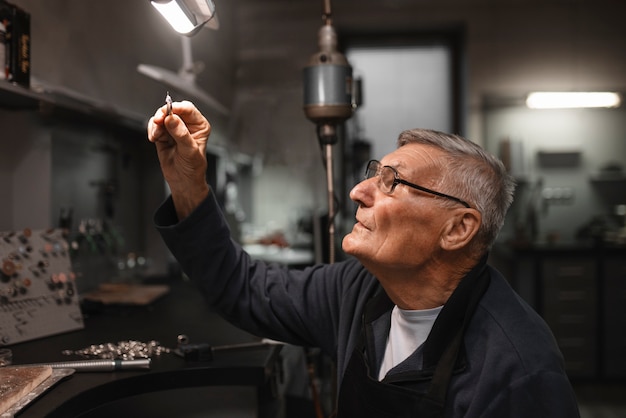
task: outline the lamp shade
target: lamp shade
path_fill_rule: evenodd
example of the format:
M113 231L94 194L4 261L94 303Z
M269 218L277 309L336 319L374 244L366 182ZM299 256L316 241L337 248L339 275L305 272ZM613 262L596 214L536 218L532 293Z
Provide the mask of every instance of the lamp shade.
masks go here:
M216 30L218 26L215 10L215 6L212 0L152 0L151 3L156 10L165 18L175 31L181 34L189 36L193 35L207 23L212 22L209 27Z

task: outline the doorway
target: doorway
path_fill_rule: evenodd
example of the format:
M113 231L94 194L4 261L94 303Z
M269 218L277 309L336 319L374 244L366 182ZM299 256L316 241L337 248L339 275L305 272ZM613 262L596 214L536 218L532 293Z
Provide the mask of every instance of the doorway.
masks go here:
M465 95L463 47L464 30L461 26L448 29L399 33L342 33L340 38L344 53L353 69L353 76L359 87L361 102L352 118L345 123L345 136L343 140L343 153L345 157L342 162L345 184L338 186L344 188L341 195L346 197L353 185L362 179L364 167L369 159L378 159L396 149L396 140L401 131L414 128L427 128L464 135L464 99ZM345 213L353 213L350 200L344 205Z

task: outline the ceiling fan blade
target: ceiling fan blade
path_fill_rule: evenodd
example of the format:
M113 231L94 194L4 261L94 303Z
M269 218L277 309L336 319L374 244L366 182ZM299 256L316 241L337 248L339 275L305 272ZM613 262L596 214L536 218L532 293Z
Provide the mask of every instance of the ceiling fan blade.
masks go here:
M137 71L142 74L169 87L173 91L178 92L188 97L199 100L215 111L227 117L230 113L229 109L199 87L193 79L187 79L172 71L156 66L145 64L138 64Z

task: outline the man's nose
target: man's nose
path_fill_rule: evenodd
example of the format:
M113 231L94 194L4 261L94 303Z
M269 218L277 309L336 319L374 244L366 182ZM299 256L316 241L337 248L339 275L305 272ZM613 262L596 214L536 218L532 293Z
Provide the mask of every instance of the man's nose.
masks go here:
M365 179L356 184L351 190L349 195L351 200L359 204L367 206L371 205L377 184L378 177L374 177L369 179Z

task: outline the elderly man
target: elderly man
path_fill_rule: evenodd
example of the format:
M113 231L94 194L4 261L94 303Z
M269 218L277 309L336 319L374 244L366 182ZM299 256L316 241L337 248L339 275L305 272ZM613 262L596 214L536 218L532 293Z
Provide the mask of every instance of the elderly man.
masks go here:
M229 229L205 180L205 148L211 125L190 102L173 103L171 115L165 107L158 109L148 124L148 139L155 144L165 178L172 194L154 214L157 228L186 273L200 286L210 304L232 323L252 333L298 345L320 348L336 361L339 386L337 417L574 417L579 416L576 400L565 372L561 355L547 325L509 286L501 274L486 263L487 254L498 233L513 197L514 185L500 162L476 145L460 137L427 130L404 131L399 137L399 147L381 160L368 163L365 179L354 187L349 196L358 206L354 228L343 240L343 250L352 257L342 262L294 270L253 260L230 237Z

